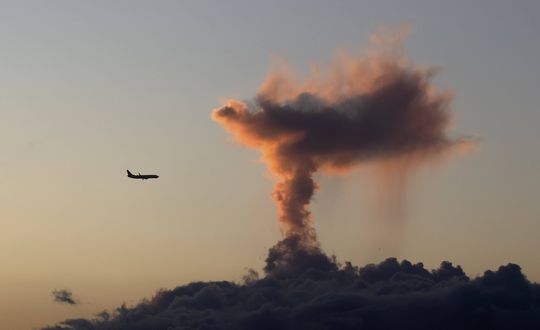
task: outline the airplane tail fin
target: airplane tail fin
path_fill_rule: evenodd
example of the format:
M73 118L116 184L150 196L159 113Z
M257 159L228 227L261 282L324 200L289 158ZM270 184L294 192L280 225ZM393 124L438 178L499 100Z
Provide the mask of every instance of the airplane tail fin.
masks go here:
M128 169L127 172L128 177L134 176L133 175Z

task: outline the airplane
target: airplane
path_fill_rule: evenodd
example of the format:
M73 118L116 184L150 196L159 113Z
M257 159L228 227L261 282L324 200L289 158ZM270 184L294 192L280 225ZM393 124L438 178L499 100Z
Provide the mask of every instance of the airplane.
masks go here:
M152 174L148 175L141 175L139 172L138 175L136 175L133 174L128 170L127 171L127 175L129 178L136 179L146 180L149 179L156 179L160 177L157 175Z

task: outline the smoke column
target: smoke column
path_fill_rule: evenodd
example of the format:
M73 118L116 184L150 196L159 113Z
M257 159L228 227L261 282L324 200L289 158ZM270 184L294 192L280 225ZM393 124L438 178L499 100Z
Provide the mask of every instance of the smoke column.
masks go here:
M467 276L461 267L444 260L437 269L427 270L423 264L389 258L380 263L358 267L347 261L342 265L322 252L316 240L308 207L317 186L312 176L319 170L346 172L359 164L374 162L380 172L406 176L408 171L416 165L472 144L470 140L449 138L447 132L451 117L449 106L452 97L431 86L433 70L416 67L401 54L402 30L397 33L373 37L373 47L363 57L339 57L324 73L314 67L312 78L302 83L295 82L291 74L283 71L271 74L252 103L231 101L213 112L213 118L225 127L241 143L261 150L271 172L279 178L274 193L279 209L284 238L269 250L263 277L259 279L257 271L249 270L242 284L227 281L194 282L168 290L161 290L152 298L130 307L124 304L110 312L104 311L92 319L69 319L41 330L81 330L150 329L154 330L221 329L225 330L278 329L418 329L465 330L482 329L540 329L540 284L529 282L518 265L510 263L472 279ZM403 188L406 177L397 177L394 187Z
M451 122L450 102L452 98L450 93L439 91L430 83L437 70L415 65L403 55L402 44L407 31L402 29L396 32L386 32L373 36L368 50L359 56L340 55L326 68L313 67L310 77L302 81L283 68L270 73L253 102L230 100L222 107L213 111L212 118L219 123L242 144L262 150L262 160L268 164L269 170L280 179L275 186L273 197L277 201L282 231L286 238L298 237L307 245L316 244L315 235L311 225L312 220L308 206L318 187L312 176L319 170L345 172L364 162L374 162L404 164L409 168L423 161L438 157L470 142L464 139L452 139L446 134Z

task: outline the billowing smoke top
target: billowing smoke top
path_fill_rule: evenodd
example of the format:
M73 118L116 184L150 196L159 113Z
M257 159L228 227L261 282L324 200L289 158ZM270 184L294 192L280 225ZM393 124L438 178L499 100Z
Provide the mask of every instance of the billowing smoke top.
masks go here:
M337 270L336 262L325 254L316 243L315 238L307 240L303 237L298 235L290 235L279 242L269 250L264 270L268 277L277 278L289 278L298 276L306 270L313 270L325 272Z
M451 94L438 91L431 83L435 70L416 66L401 54L402 33L374 37L370 50L364 55L357 57L342 56L334 61L326 71L313 68L312 77L303 83L296 82L292 74L282 70L269 76L252 104L233 100L213 112L212 118L218 122L241 143L261 150L271 172L280 178L275 188L274 197L278 203L282 229L286 237L297 236L308 246L315 236L310 225L311 219L308 206L317 186L313 179L313 174L320 169L344 172L362 162L373 161L405 161L409 165L437 156L467 142L463 139L451 139L446 135L451 121L450 106Z

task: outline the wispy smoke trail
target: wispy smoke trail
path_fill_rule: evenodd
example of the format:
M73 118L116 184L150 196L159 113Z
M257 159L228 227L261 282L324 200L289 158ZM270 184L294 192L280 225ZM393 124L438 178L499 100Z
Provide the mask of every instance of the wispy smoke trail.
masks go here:
M313 241L314 235L311 225L311 217L308 206L318 186L313 178L314 173L321 169L344 172L363 162L378 161L402 163L409 167L425 160L437 157L469 142L464 139L453 139L446 135L451 122L450 103L452 98L449 93L439 91L432 85L431 80L436 70L415 65L402 54L402 44L405 32L401 30L394 33L383 33L373 37L371 46L365 54L355 57L342 55L331 63L327 69L313 68L311 77L301 83L286 69L270 74L253 103L232 100L213 112L212 118L219 123L241 143L261 150L271 172L279 178L273 195L278 204L282 229L286 237L299 236L305 241Z

